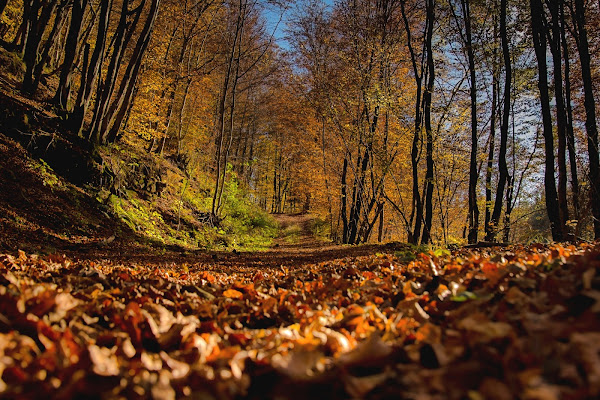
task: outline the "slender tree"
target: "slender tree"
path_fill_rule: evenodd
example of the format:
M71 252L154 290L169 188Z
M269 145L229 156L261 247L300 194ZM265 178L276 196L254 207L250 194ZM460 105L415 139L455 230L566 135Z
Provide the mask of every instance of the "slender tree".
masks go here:
M559 205L554 172L555 170L554 139L550 103L550 98L548 84L548 77L546 51L547 51L547 34L543 19L543 6L540 0L530 0L531 25L532 31L533 43L538 65L538 82L539 96L542 115L543 131L545 154L545 166L544 183L546 208L551 228L552 236L555 241L561 241L564 239L562 227L559 214Z
M562 63L563 57L561 38L561 20L563 4L563 0L546 0L549 13L550 21L543 21L547 24L546 31L549 47L552 55L553 75L555 105L557 133L557 155L556 159L558 168L558 192L559 218L563 235L567 235L566 228L566 223L569 218L567 187L567 169L566 162L567 140L567 116L563 86L564 84Z
M52 1L36 0L29 0L23 15L26 33L24 37L24 47L23 58L26 68L22 85L22 92L28 94L34 94L37 88L35 82L35 71L39 64L41 56L40 50L45 32L50 22L53 13L59 2Z
M494 240L499 225L502 208L502 203L509 174L506 158L510 115L511 111L512 70L511 55L509 46L506 22L507 18L507 0L501 0L500 7L500 34L505 75L504 80L503 109L502 116L500 144L498 159L498 165L499 173L495 201L490 223L492 226L494 234L490 234L487 239Z
M431 231L433 211L434 170L433 149L433 135L431 123L431 108L435 79L435 68L432 45L435 16L435 12L434 8L435 4L434 0L428 0L427 5L427 23L425 43L425 47L427 54L427 74L428 78L426 88L423 99L424 119L426 134L426 160L425 193L424 199L425 207L425 217L421 242L426 243L431 242Z
M77 56L78 44L82 27L82 23L90 0L73 0L72 4L70 24L64 48L64 57L62 65L60 69L60 74L59 83L54 100L60 109L67 111L71 89L75 64L75 60Z
M73 110L68 117L68 126L75 135L82 136L84 125L84 120L89 110L94 89L99 85L101 69L106 53L108 29L113 2L113 0L100 1L100 7L97 13L98 23L94 49L91 58L89 57L90 47L87 43L84 47L84 57L78 93Z
M423 207L423 202L420 193L420 188L418 170L419 159L420 155L419 144L422 141L421 136L423 121L422 111L423 79L425 68L425 64L422 56L420 59L416 49L414 48L412 31L406 10L406 1L401 1L401 10L406 33L407 46L410 54L411 63L416 86L416 94L414 104L414 124L411 151L412 193L412 204L410 217L410 221L407 227L408 235L408 241L414 244L418 243L421 232L424 212ZM427 20L425 26L429 25Z
M574 15L575 35L579 56L584 90L585 124L587 135L587 142L589 163L590 201L593 216L594 234L595 239L600 239L600 161L598 145L598 131L596 119L596 108L591 70L591 61L586 24L586 6L584 0L574 0L575 6Z

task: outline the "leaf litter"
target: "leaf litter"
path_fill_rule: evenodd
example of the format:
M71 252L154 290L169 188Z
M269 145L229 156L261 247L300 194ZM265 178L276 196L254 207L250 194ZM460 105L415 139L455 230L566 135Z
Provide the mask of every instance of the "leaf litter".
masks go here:
M42 257L24 254L0 256L0 398L147 398L168 400L178 398L218 399L387 398L420 399L584 399L600 397L600 245L582 244L577 246L539 245L477 250L465 249L417 254L413 261L406 262L388 253L309 264L255 267L194 263L148 264L129 262L79 260L60 255Z

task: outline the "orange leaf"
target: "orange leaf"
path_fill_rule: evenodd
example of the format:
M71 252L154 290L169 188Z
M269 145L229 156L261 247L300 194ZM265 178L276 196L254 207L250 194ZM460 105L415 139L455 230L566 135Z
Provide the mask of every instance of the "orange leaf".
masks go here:
M224 292L223 293L224 296L228 298L237 299L241 299L243 296L244 295L240 292L234 289L229 289Z

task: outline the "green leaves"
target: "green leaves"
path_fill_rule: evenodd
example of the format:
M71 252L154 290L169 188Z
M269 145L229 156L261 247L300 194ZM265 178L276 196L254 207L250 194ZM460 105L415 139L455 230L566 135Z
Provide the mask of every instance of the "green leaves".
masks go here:
M450 301L457 302L465 302L469 300L473 300L477 299L477 297L474 293L467 291L463 291L456 295L450 297Z

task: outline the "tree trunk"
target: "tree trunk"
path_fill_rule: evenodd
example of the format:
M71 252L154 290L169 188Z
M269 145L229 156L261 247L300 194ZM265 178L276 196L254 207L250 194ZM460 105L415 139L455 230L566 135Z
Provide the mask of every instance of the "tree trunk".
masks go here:
M71 90L71 86L73 74L74 62L77 55L77 45L82 26L83 19L89 0L74 0L72 8L70 25L65 44L64 55L64 59L62 64L58 88L53 102L63 111L67 111Z
M560 2L563 6L560 10L561 14L560 18L561 24L561 39L564 63L565 100L566 110L567 114L566 129L569 164L571 175L571 185L573 209L574 214L573 218L577 221L577 227L580 227L580 206L579 201L580 191L577 166L574 129L573 124L572 96L570 76L570 62L569 47L566 38L566 21L564 13L564 2ZM578 236L577 229L574 236Z
M246 16L245 6L246 4L244 0L239 0L235 30L232 40L231 46L227 61L227 67L223 82L223 86L221 90L221 95L218 106L218 121L216 143L216 153L215 157L216 167L216 177L211 210L212 216L217 216L221 205L221 199L226 171L226 164L222 164L225 152L224 146L226 129L225 125L226 119L226 105L228 94L230 91L230 81L238 79L237 75L233 70L238 43L241 39L242 31Z
M31 88L31 93L35 93L37 90L43 74L43 70L47 63L50 53L51 48L55 43L59 33L62 29L65 15L64 11L67 4L67 0L63 0L60 4L58 4L52 29L49 34L44 44L43 49L37 60L33 70L33 82Z
M558 198L556 187L554 172L555 167L554 156L554 142L552 120L550 106L550 99L548 85L548 77L546 53L547 49L546 42L546 34L542 19L543 11L541 0L530 0L531 24L533 40L538 66L538 87L540 94L540 99L542 115L544 144L545 150L545 170L544 181L547 213L549 218L553 240L558 241L564 240L562 227L560 222Z
M139 21L146 0L143 0L136 10L131 11L134 15L131 22L127 22L130 14L128 7L128 1L124 1L122 6L120 18L112 43L113 43L112 56L107 71L107 75L102 83L97 87L96 104L90 130L88 137L91 142L95 144L102 144L109 128L108 124L110 119L109 110L120 70L127 45L130 41ZM123 79L127 79L126 75Z
M371 154L371 148L372 144L369 143L366 147L362 158L359 157L358 161L359 165L358 175L355 179L353 191L353 201L350 213L350 219L349 224L350 232L347 244L358 244L360 238L358 230L360 223L360 218L363 202L365 179L365 175L369 165Z
M499 174L496 195L491 220L491 224L493 227L493 233L489 238L490 242L495 239L499 226L502 209L502 204L507 181L509 174L506 158L507 147L509 126L509 120L511 108L511 96L512 70L511 59L506 26L507 12L507 0L501 0L500 11L500 32L505 73L503 103L500 144L498 159Z
M421 243L431 243L431 230L433 211L434 170L433 151L433 136L431 122L431 110L432 96L435 80L435 68L433 56L432 44L433 28L435 16L434 11L434 0L428 0L427 5L427 30L425 43L427 55L427 68L428 80L426 89L423 97L424 119L426 134L426 165L425 188L425 195L424 199L425 207L425 216Z
M417 244L421 233L421 226L423 219L423 205L420 193L420 189L418 173L418 167L420 155L419 144L421 140L422 118L421 110L422 104L422 84L424 65L417 66L417 55L412 45L411 30L409 22L406 14L404 0L401 3L401 10L405 28L407 35L407 44L411 58L416 87L415 111L413 139L412 143L411 152L412 188L412 202L411 213L409 221L409 226L407 226L408 236L408 243Z
M582 78L584 87L584 104L586 115L586 120L585 124L587 133L587 139L590 175L590 202L592 209L594 224L594 236L596 240L600 239L600 162L598 148L598 133L596 119L596 109L594 96L589 47L585 22L585 5L584 0L575 0L575 22L577 29L577 43L581 67Z
M76 136L82 136L85 115L87 114L91 100L92 94L101 74L101 68L105 55L108 25L109 24L113 1L109 0L107 1L102 1L99 13L99 19L94 49L90 62L85 62L89 57L90 45L86 45L84 51L84 68L82 69L80 86L74 108L69 118L69 127Z
M179 121L177 135L177 156L179 157L181 154L181 150L183 138L184 137L183 132L183 126L184 114L186 106L192 81L192 79L188 77L184 91L182 102L180 109L179 116Z
M560 26L561 24L560 17L563 6L563 0L552 0L548 5L552 19L551 30L547 29L553 62L553 71L554 87L556 107L557 142L558 146L557 158L558 170L558 194L559 216L561 227L564 235L567 235L566 223L569 218L568 204L567 199L567 172L566 161L567 139L566 128L567 130L567 117L563 91L562 60L562 50Z
M462 13L464 18L465 30L465 44L467 51L467 55L469 68L470 82L471 112L471 145L469 175L469 189L468 222L469 224L468 237L468 243L476 243L478 239L479 219L479 211L477 201L477 190L478 174L477 165L478 143L477 104L477 88L475 63L472 39L470 7L470 0L461 0Z
M348 159L347 154L344 158L342 170L341 181L341 190L340 213L341 217L343 226L342 237L342 243L348 243L349 229L348 225L347 206L347 177L348 163Z
M113 102L108 114L110 118L108 125L109 129L103 138L103 144L115 141L126 114L133 100L133 95L144 55L148 47L159 8L160 0L152 0L145 24L141 32L135 47L130 61L119 89L119 95L116 101Z
M23 6L22 21L18 28L14 39L12 44L16 52L23 56L25 51L25 48L27 41L31 28L31 18L37 18L37 14L40 10L38 8L34 15L33 7L35 3L40 2L35 0L23 0Z
M499 104L498 98L499 94L499 83L497 67L497 48L494 44L492 54L492 106L490 122L490 131L487 163L485 185L485 215L484 219L485 241L492 242L497 227L492 224L491 215L492 217L492 180L493 164L495 149L496 123L497 119L497 108ZM494 41L496 41L498 36L498 30L497 21L494 17Z
M37 65L40 47L45 30L50 20L52 13L57 5L54 1L47 4L41 0L32 0L30 3L29 14L23 16L27 19L28 30L24 46L23 60L26 67L21 90L24 93L30 95L34 94L36 89L34 85L34 71Z

